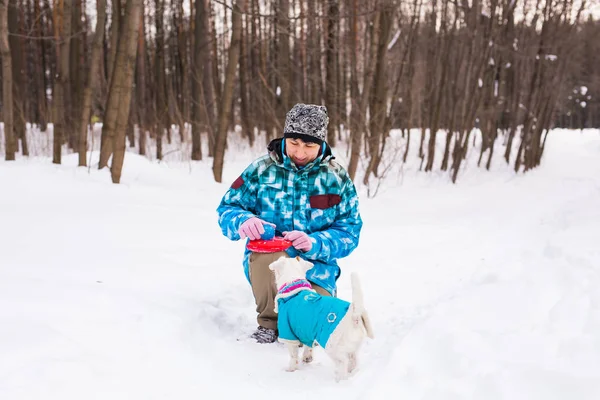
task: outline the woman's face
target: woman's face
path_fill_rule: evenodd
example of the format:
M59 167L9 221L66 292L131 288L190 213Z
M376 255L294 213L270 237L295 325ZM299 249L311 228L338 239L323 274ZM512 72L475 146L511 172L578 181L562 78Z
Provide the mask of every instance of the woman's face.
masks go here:
M316 143L309 142L305 142L300 139L292 138L287 138L285 143L286 153L297 166L300 167L304 166L316 159L318 157L320 149L320 145Z

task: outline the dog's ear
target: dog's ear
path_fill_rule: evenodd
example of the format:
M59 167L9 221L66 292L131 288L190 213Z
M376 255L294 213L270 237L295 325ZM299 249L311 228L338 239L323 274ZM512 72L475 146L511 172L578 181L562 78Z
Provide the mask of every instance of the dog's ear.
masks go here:
M314 266L314 264L297 256L298 257L296 257L298 261L305 273L309 270Z
M287 258L283 256L277 260L273 262L269 265L269 269L272 271L275 271L282 267L285 263Z

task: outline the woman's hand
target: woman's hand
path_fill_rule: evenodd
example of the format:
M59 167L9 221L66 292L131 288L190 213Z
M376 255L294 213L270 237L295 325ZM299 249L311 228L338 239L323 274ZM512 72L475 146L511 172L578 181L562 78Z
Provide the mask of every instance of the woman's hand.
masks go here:
M264 226L262 226L266 224L275 227L275 224L265 221L257 217L251 217L243 223L240 227L238 231L241 239L248 238L251 240L256 240L261 239L261 235L265 232Z
M283 232L284 239L291 241L294 248L301 251L308 252L312 247L312 243L308 235L301 231L293 230L295 231Z

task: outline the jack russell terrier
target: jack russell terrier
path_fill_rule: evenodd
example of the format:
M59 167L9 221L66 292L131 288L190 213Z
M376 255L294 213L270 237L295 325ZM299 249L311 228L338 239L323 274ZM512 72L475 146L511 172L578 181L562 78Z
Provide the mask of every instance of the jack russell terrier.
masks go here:
M281 257L268 267L274 272L276 284L279 289L275 299L275 310L278 314L279 341L286 344L291 358L288 371L294 371L299 367L298 350L301 345L305 346L302 360L306 363L312 362L312 348L316 345L322 346L335 363L335 374L337 382L346 378L357 368L357 354L364 337L374 338L372 327L363 303L363 296L358 277L355 273L351 273L352 295L352 303L337 298L319 295L305 278L307 272L314 264L298 257L294 258Z

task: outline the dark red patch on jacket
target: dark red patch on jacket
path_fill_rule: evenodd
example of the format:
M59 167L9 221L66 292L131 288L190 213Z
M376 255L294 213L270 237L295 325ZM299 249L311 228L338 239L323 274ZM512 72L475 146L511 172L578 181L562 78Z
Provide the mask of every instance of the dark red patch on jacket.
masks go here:
M240 188L244 183L244 181L242 177L240 176L232 183L231 188L236 189Z
M326 209L335 206L341 202L341 196L334 194L324 194L322 195L314 195L310 197L310 206L313 208L322 209Z

